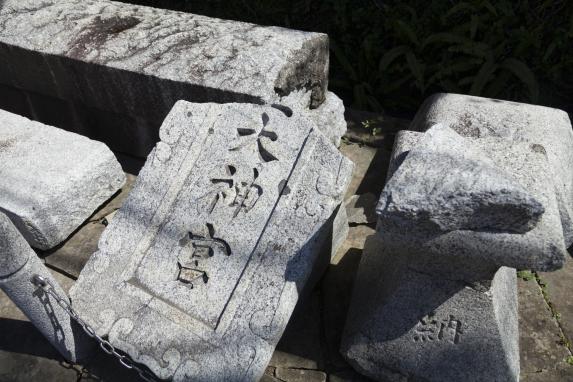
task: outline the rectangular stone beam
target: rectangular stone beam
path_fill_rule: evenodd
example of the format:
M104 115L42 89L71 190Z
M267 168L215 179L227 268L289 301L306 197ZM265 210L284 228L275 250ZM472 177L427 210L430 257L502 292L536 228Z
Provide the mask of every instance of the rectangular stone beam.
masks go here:
M102 0L51 0L39 2L34 0L6 0L0 4L0 96L0 106L27 116L103 139L115 149L139 156L146 156L157 140L159 126L176 101L181 99L197 102L245 102L258 104L273 103L296 90L310 91L309 107L318 107L326 97L328 66L328 40L326 35L210 18L191 14Z
M123 186L125 177L120 165L111 151L103 143L10 113L0 110L0 211L6 214L30 244L38 249L47 250L62 242L84 222L101 205Z

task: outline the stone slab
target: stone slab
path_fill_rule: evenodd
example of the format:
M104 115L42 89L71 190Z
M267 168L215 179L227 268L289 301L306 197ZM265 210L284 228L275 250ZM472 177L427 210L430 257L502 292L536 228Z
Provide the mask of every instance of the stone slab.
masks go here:
M145 363L161 378L172 378L176 381L195 380L253 380L260 378L284 329L330 227L324 225L341 201L351 176L352 165L316 127L311 120L300 116L289 116L277 108L244 104L191 104L180 100L166 119L160 131L161 140L150 155L128 198L101 237L98 251L90 259L70 293L75 307L98 334L109 336L110 342L127 352L137 361Z
M29 243L36 248L45 250L54 247L63 241L87 219L95 210L124 185L125 176L113 154L103 143L94 141L82 136L36 122L8 112L0 111L0 177L3 181L0 185L0 211L8 215Z
M472 285L458 280L451 280L412 269L399 248L372 235L367 242L357 275L352 301L342 339L341 352L357 371L378 381L404 381L418 379L428 381L517 381L519 377L519 355L516 284L515 269L501 268L490 283Z
M568 248L573 242L573 130L567 112L560 110L541 106L456 94L437 94L428 98L420 108L411 125L412 130L423 131L437 123L447 124L462 135L475 138L492 137L502 138L510 142L526 142L537 145L536 149L546 153L551 174L550 181L555 185L563 227L564 237Z
M545 211L536 226L524 234L498 232L457 230L439 234L424 231L408 232L407 236L393 230L392 235L394 241L400 241L409 248L407 252L420 255L418 260L426 258L425 262L417 261L417 266L427 272L450 273L450 277L456 277L461 280L478 280L486 275L491 275L498 268L503 265L523 269L553 270L561 268L565 260L566 251L557 199L553 188L547 187L552 181L548 160L545 154L532 148L531 143L511 142L495 138L482 138L470 140L482 151L502 170L512 175L517 182L542 204ZM415 147L423 138L423 133L404 131L397 135L388 175L388 183L408 158L408 152ZM448 257L448 261L435 262L433 256ZM380 220L379 231L383 229L385 222ZM384 230L393 229L385 226ZM457 256L463 252L465 256Z
M175 102L181 99L196 102L245 102L257 104L274 104L294 92L309 93L303 109L318 108L326 99L326 106L316 111L319 128L329 129L324 123L332 124L334 139L339 140L345 126L340 101L333 95L327 95L328 71L328 39L326 35L217 19L186 13L103 0L52 0L39 3L34 0L4 0L0 15L0 83L10 88L23 90L32 107L31 114L43 120L53 118L74 131L85 131L92 135L105 134L113 149L145 157L157 140L158 128ZM341 117L333 122L331 118L333 111ZM45 104L53 104L47 111ZM50 112L58 109L57 116Z

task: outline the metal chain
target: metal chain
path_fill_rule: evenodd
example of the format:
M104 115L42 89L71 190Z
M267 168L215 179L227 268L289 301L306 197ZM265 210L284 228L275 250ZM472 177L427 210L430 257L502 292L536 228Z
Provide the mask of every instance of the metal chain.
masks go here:
M79 316L71 306L68 301L59 296L51 282L45 278L36 274L31 279L32 284L40 288L46 293L52 296L61 307L68 313L71 318L77 322L86 333L87 335L96 340L99 344L100 348L108 354L112 355L117 358L121 365L128 369L135 370L144 381L149 382L157 382L158 380L152 373L136 363L126 354L120 354L116 348L108 341L97 335L96 331L83 320Z

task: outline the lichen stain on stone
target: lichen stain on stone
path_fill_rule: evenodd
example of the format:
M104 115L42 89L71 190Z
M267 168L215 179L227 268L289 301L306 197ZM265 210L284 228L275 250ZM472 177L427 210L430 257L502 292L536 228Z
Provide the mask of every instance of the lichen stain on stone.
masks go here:
M75 59L84 59L90 51L98 49L111 37L134 27L142 21L137 18L132 16L115 16L103 19L98 15L87 28L85 28L70 44L68 51L68 56Z
M0 152L12 146L16 143L16 139L7 139L3 140L0 140Z
M329 49L328 38L325 37L316 41L305 41L300 49L294 55L289 58L289 64L284 66L280 71L274 85L274 89L277 94L282 97L286 96L295 90L304 89L311 92L311 101L309 107L312 109L319 107L324 101L327 84L323 79L328 77L328 53Z

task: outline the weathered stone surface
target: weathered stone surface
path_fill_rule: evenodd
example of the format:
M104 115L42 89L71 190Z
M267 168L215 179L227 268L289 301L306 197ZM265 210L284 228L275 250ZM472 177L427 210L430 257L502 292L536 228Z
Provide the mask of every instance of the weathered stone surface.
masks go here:
M573 242L573 131L567 113L561 110L534 105L455 94L436 94L426 100L418 112L411 126L412 130L424 131L436 123L446 124L463 136L478 138L489 137L496 137L512 142L530 143L533 149L546 154L549 166L551 184L555 185L566 244L568 248Z
M192 104L182 101L177 103L160 130L161 139L141 171L133 190L100 239L98 252L93 255L71 291L74 306L99 335L108 335L111 343L126 351L136 360L145 363L161 378L172 377L174 381L197 380L255 380L261 376L284 329L321 246L332 228L324 225L341 201L350 179L352 166L321 133L315 131L311 120L295 115L289 117L276 108L242 104Z
M501 266L507 266L520 269L555 270L561 268L565 260L566 252L557 201L554 189L546 186L552 181L550 168L545 154L532 148L530 143L512 142L491 137L470 140L468 144L477 146L501 170L507 173L542 205L545 211L536 226L524 234L505 232L460 230L438 233L425 230L416 230L412 232L400 232L382 218L379 222L378 231L391 231L395 241L401 241L406 247L404 251L416 254L418 269L430 272L447 273L461 280L480 280L483 276L487 278ZM388 177L391 184L397 172L390 172L400 166L396 163L406 164L409 154L422 140L425 134L405 131L397 135Z
M524 233L535 227L544 211L543 206L508 173L498 168L484 152L445 125L437 124L426 131L422 140L409 152L407 157L387 184L382 193L376 210L387 227L402 231L414 228L445 232L456 230L495 231L515 233Z
M566 359L570 354L563 340L559 324L551 311L540 287L535 278L526 282L518 277L518 291L520 338L521 380L525 382L536 381L567 381L573 379L573 367L566 363ZM563 375L558 378L562 369L568 372L568 379ZM551 273L558 276L561 271ZM570 281L570 277L563 280ZM558 301L552 299L552 303Z
M318 107L326 100L323 110L315 110L320 129L331 131L324 123L332 124L334 141L339 140L344 118L332 122L331 115L343 113L341 103L334 95L326 93L328 78L328 39L326 35L210 18L191 14L101 0L52 0L40 2L33 0L4 0L0 15L0 84L35 93L26 95L31 101L33 114L40 118L54 118L75 131L83 130L95 135L105 133L116 145L111 148L141 156L146 156L157 140L158 127L176 101L181 99L197 102L222 102L276 103L293 92L308 93L305 109ZM61 112L54 116L43 106L52 102Z
M516 282L515 270L503 267L499 270L491 282L472 284L440 277L412 269L398 247L387 240L383 241L372 235L367 241L358 273L342 342L341 351L354 368L365 375L380 381L406 381L410 380L441 381L519 381L519 357Z
M513 141L493 136L483 137L461 136L448 126L438 124L427 129L425 133L403 132L397 135L387 179L377 210L380 215L376 234L368 240L364 249L341 347L342 353L357 371L379 381L479 381L486 380L519 381L519 357L515 268L555 270L563 265L566 253L558 201L546 152L530 141Z
M66 359L74 362L85 357L89 354L91 343L81 328L74 323L67 312L60 306L54 298L31 283L32 276L38 275L49 281L60 296L67 296L21 235L8 217L0 212L0 287L56 349Z
M314 109L308 109L311 99L311 93L301 90L292 92L289 96L281 98L281 104L286 106L293 110L298 110L315 122L319 129L336 147L340 147L341 137L347 132L347 124L344 117L345 109L344 105L341 99L333 93L329 91L325 93L325 100L321 105Z
M57 128L44 125L5 111L0 111L0 202L0 211L6 213L31 245L40 249L49 249L63 241L101 205L123 185L125 177L119 164L110 150L103 144Z

